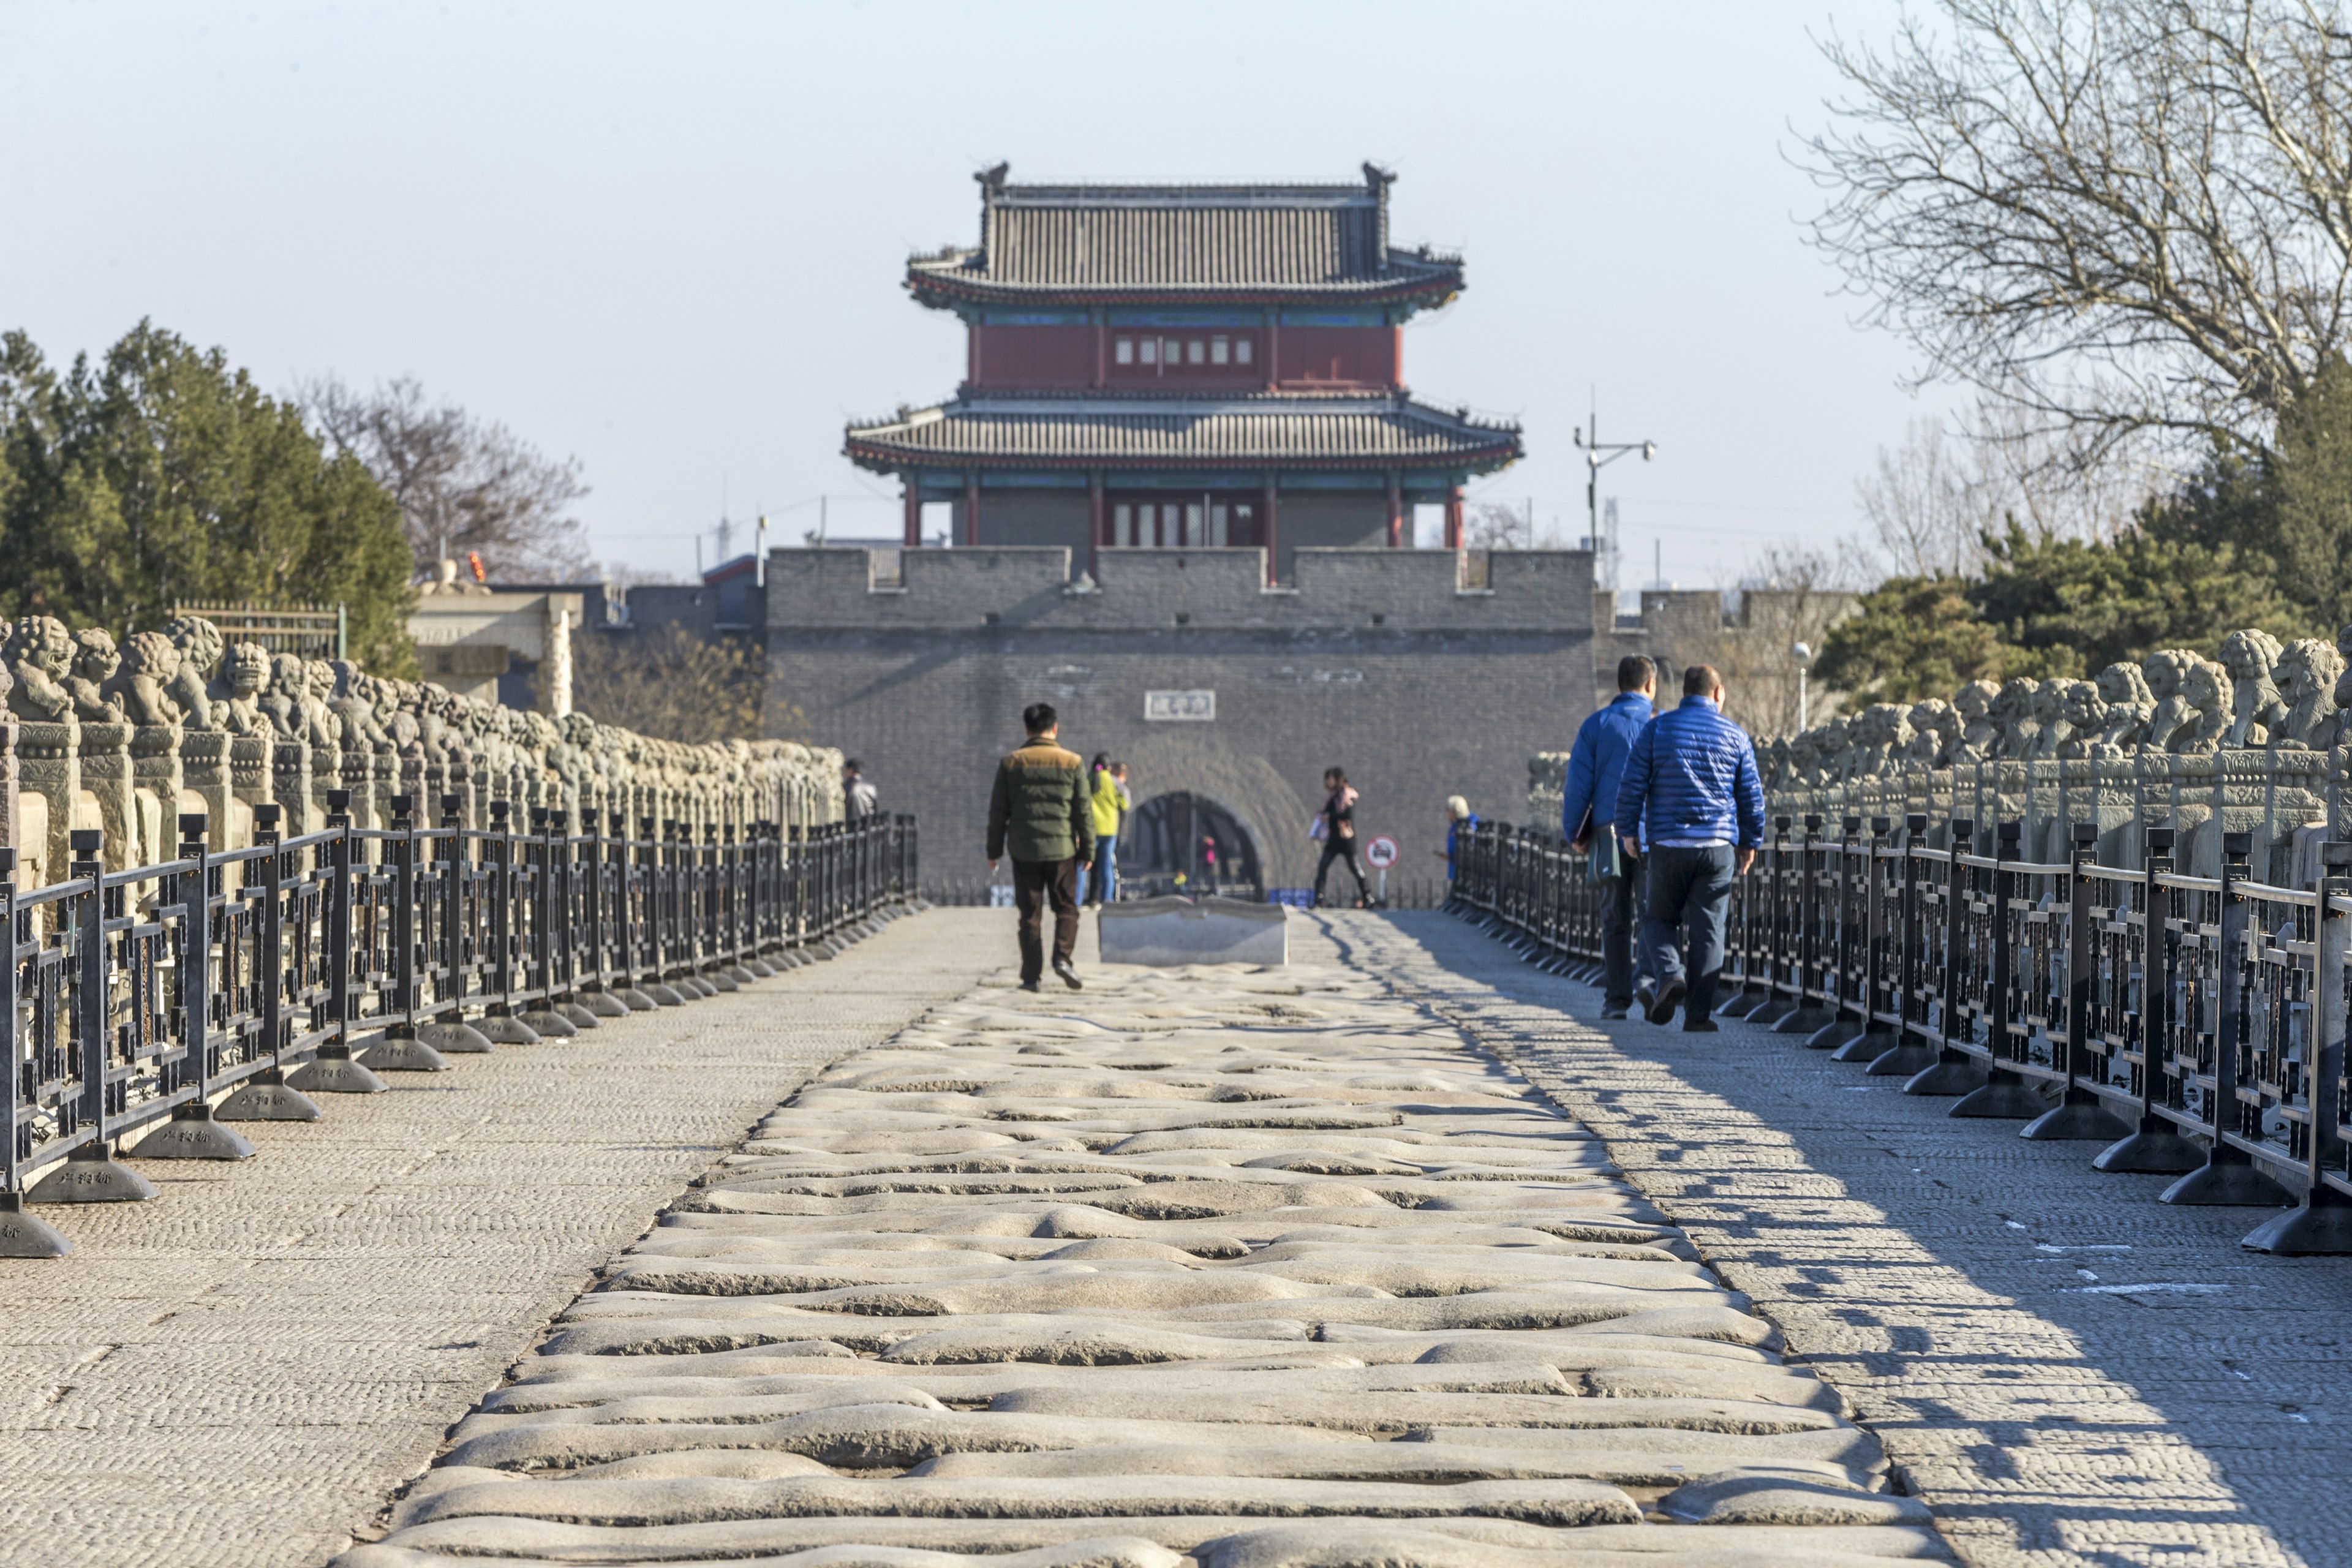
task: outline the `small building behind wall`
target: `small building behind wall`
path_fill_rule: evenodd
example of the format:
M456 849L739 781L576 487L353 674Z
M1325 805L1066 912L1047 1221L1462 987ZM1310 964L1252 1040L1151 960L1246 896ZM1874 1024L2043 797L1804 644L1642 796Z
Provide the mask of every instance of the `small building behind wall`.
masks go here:
M1519 428L1415 401L1402 377L1402 326L1419 312L1447 304L1464 286L1459 258L1389 243L1389 174L1368 164L1360 184L1326 185L1013 185L1001 164L982 174L980 243L909 260L906 284L919 304L953 313L967 326L967 369L955 399L848 427L845 451L859 467L897 476L903 487L905 547L924 546L923 506L945 503L954 544L1060 548L1076 570L1099 578L1107 555L1133 549L1262 549L1269 583L1290 583L1300 549L1409 547L1412 506L1444 505L1448 548L1461 544L1462 485L1521 456Z

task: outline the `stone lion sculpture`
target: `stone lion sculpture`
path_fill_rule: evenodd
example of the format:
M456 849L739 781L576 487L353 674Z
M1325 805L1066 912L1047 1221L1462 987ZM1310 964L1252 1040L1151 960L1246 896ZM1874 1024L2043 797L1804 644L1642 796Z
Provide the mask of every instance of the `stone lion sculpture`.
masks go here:
M207 683L205 692L210 727L240 736L269 732L270 721L261 710L258 698L271 677L271 660L268 651L259 644L241 642L226 648L217 674Z
M200 616L182 616L168 621L161 630L179 651L179 668L165 688L166 693L182 711L184 728L201 731L219 730L226 727L211 710L211 687L226 651L224 637L215 624Z
M1864 777L1885 773L1900 758L1913 738L1906 707L1892 703L1872 704L1853 718L1849 732L1853 746L1853 777Z
M1997 754L2000 733L1992 720L1992 704L2000 689L1990 681L1977 679L1961 687L1952 701L1962 725L1958 742L1951 749L1951 761L1955 764L1980 763L1992 760Z
M2190 649L2167 649L2152 654L2142 663L2142 672L2155 705L2141 742L2145 749L2157 752L2169 751L2175 732L2196 718L2200 710L2183 695L2183 686L2189 669L2205 661Z
M274 735L283 741L298 741L303 738L306 718L300 708L308 689L308 677L303 659L291 652L279 652L271 656L271 677L260 698L261 710L268 717Z
M2103 700L2101 688L2092 680L2070 680L2062 682L2061 716L2069 735L2055 755L2066 758L2085 758L2095 755L2111 713L2108 706Z
M1998 689L1990 709L1990 716L1999 737L1991 755L2003 760L2029 760L2033 754L2040 730L2031 715L2039 681L2021 677L2009 679Z
M66 683L71 675L76 651L72 637L62 621L48 616L26 616L13 623L5 645L0 645L0 661L7 665L14 679L8 697L8 710L22 720L37 722L68 722L73 718L74 698Z
M117 701L126 721L139 726L177 725L183 711L168 692L179 674L182 661L178 646L161 632L148 631L135 634L121 646L119 669L103 688L109 697Z
M121 668L121 657L110 633L93 626L70 634L74 651L71 668L65 680L76 717L87 723L121 723L125 720L121 700L108 689Z
M2286 715L2272 727L2270 743L2273 749L2326 751L2333 745L2340 728L2336 690L2346 671L2346 660L2330 643L2315 638L2304 638L2285 644L2273 673Z
M2096 679L2097 694L2105 707L2106 719L2092 755L2120 756L2134 752L2141 746L2147 727L2154 716L2157 704L2141 665L2121 662L2108 666Z
M2074 728L2066 717L2068 690L2075 682L2061 678L2036 682L2028 704L2028 715L2035 731L2028 759L2035 762L2055 760L2074 737Z
M2232 686L2227 669L2216 661L2196 659L2183 674L2179 696L2189 710L2187 719L2171 732L2167 750L2179 754L2209 754L2221 749L2234 716L2232 710Z
M2259 629L2242 629L2230 634L2222 645L2219 659L2232 684L2232 721L2221 743L2226 749L2260 748L2268 742L2270 726L2284 721L2287 710L2272 674L2284 650L2278 638Z
M1948 765L1961 730L1958 711L1949 703L1938 699L1927 699L1913 705L1906 719L1914 737L1904 752L1905 766L1913 769L1937 769Z

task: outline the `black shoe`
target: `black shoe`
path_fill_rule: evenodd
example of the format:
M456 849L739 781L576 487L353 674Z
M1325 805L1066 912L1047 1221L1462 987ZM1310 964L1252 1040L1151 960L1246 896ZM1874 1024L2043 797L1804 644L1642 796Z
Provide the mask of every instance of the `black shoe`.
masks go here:
M1082 984L1070 961L1057 959L1053 965L1054 971L1071 991L1082 990Z
M1684 980L1677 978L1667 982L1664 987L1652 993L1646 1007L1646 1019L1654 1025L1663 1026L1668 1022L1685 994L1687 987Z
M1683 1026L1684 1032L1719 1032L1719 1026L1712 1018L1701 1018L1695 1020L1685 1020Z
M1041 992L1041 983L1036 980L1024 980L1020 983L1019 988L1024 992L1035 994Z
M1605 1021L1619 1021L1627 1019L1630 1015L1630 1005L1611 1005L1604 1007L1599 1016Z

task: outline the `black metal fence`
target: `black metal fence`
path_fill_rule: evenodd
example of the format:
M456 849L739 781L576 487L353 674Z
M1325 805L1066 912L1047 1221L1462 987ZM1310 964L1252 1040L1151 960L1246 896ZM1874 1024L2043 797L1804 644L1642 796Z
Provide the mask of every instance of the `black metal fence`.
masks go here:
M14 890L15 850L0 847L0 926L13 944L0 973L0 1018L11 1021L11 1069L0 1083L0 1124L12 1131L0 1163L0 1256L58 1256L68 1244L24 1205L144 1199L157 1189L114 1157L244 1159L254 1146L225 1122L319 1119L317 1094L382 1091L384 1071L444 1070L450 1056L596 1026L599 1019L685 1003L832 953L912 900L919 867L915 819L899 815L787 833L762 823L740 832L611 816L573 826L562 812L531 807L525 824L494 802L487 830L459 826L457 797L445 797L438 826L417 820L412 796L395 796L390 828L352 827L348 792L331 791L325 831L281 839L278 806L257 805L254 847L212 855L204 816L182 816L179 858L159 865L112 870L99 863L100 833L76 830L69 878L27 894Z
M2098 866L2094 825L2076 825L2070 865L2021 860L2020 824L2000 823L1985 847L1968 820L1950 823L1948 850L1926 847L1927 818L1911 816L1898 831L1887 818L1845 817L1832 837L1819 817L1779 818L1753 872L1734 883L1723 986L1737 992L1722 1008L1881 1076L1902 1076L1906 1094L1955 1097L1952 1116L2025 1120L2024 1138L2102 1142L2094 1170L2178 1175L2160 1195L2169 1204L2293 1207L2246 1237L2246 1247L2280 1254L2352 1253L2352 1168L2347 1168L2345 1037L2352 937L2352 842L2321 845L2319 880L2308 889L2268 886L2249 878L2250 835L2225 833L2220 878L2176 873L2170 828L2146 828L2144 869ZM1557 835L1486 824L1467 841L1454 901L1546 969L1598 977L1601 889Z

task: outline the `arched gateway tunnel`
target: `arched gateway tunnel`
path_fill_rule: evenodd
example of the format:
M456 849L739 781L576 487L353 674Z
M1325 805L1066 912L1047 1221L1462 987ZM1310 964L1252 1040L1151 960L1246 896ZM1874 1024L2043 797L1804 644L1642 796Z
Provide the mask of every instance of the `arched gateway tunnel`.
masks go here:
M768 558L770 712L858 756L888 809L915 812L923 826L926 876L965 878L981 867L991 767L1021 736L1022 708L1043 700L1061 711L1063 742L1087 758L1102 752L1129 763L1136 803L1175 794L1214 804L1246 838L1265 892L1309 887L1318 851L1307 835L1326 767L1341 766L1361 793L1360 830L1397 839L1402 876L1437 875L1446 797L1462 793L1481 814L1517 818L1531 752L1563 746L1591 705L1594 668L1591 556L1582 551L1494 552L1483 585L1465 585L1457 552L1298 549L1292 586L1268 587L1259 549L1131 549L1104 555L1093 582L1062 548L974 547L942 550L790 549Z

